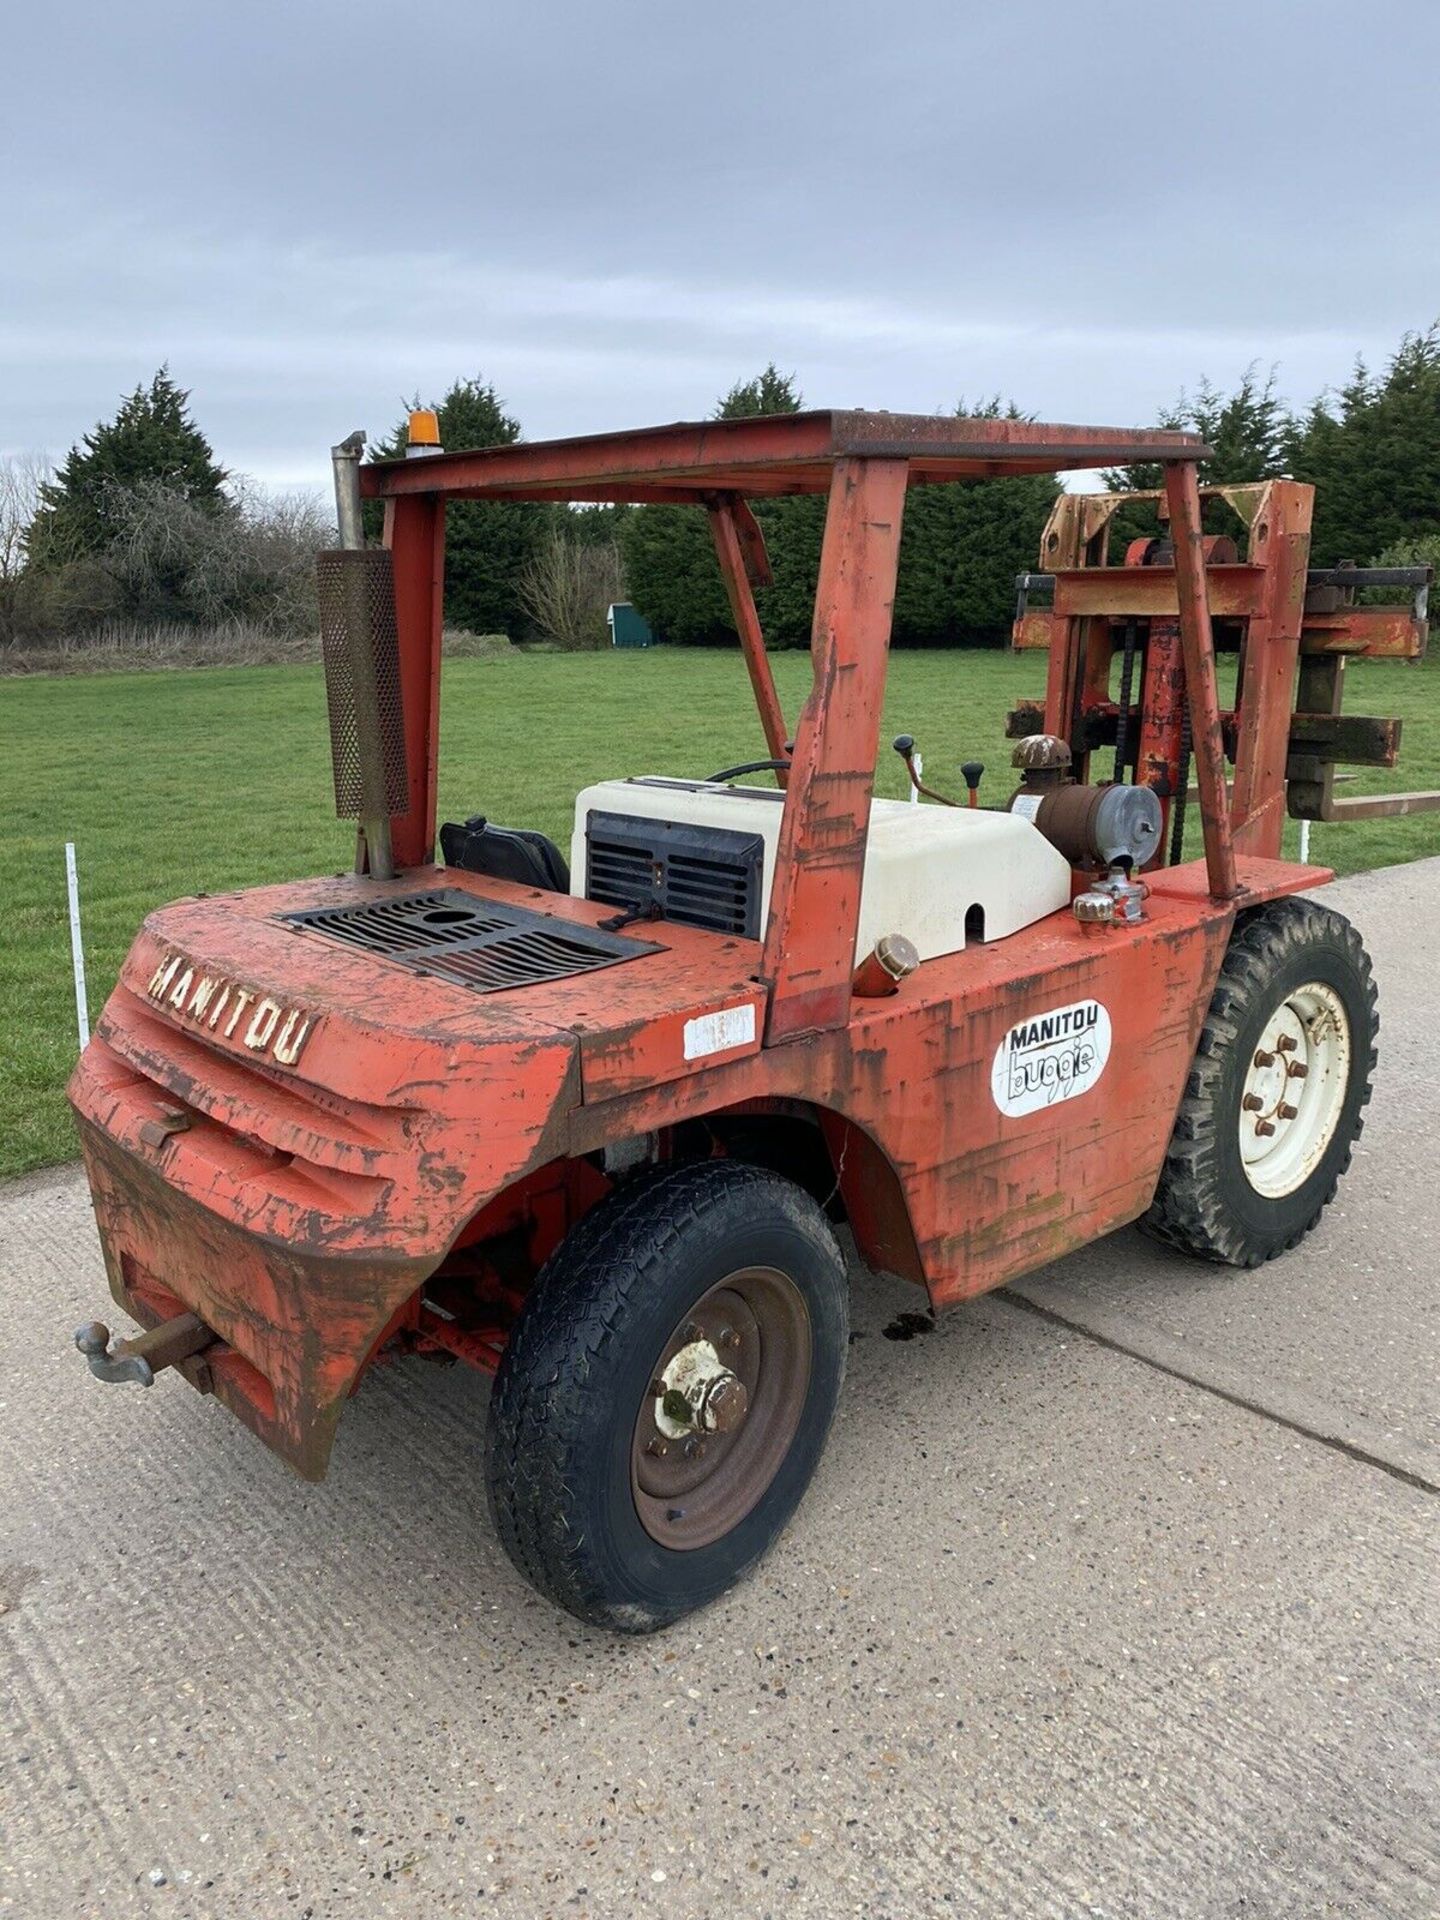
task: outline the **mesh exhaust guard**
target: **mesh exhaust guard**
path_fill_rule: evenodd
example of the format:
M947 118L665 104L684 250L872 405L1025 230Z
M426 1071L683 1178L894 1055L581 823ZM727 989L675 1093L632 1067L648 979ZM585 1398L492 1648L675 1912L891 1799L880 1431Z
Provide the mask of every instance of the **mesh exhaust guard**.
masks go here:
M409 809L409 788L400 687L399 655L391 553L386 549L332 549L317 554L317 588L337 816L360 821L371 855L370 870L381 877L375 855L380 841L388 851L388 819Z

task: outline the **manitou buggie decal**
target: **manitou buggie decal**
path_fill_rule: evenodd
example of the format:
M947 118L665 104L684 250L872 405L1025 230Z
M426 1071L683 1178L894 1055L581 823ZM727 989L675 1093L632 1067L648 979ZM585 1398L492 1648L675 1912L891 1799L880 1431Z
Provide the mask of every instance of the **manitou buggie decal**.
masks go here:
M1010 1028L995 1054L992 1066L992 1094L998 1108L1009 1117L1022 1116L1079 1096L1097 1084L1107 1063L1111 1042L1111 1022L1106 1008L1092 998L1022 1020Z

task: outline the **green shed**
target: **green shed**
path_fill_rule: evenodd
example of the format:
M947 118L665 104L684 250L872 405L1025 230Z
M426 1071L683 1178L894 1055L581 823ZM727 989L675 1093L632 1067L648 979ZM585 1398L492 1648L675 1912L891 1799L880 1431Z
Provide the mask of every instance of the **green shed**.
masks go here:
M655 635L647 622L628 601L610 604L607 617L612 643L615 647L630 648L648 647L655 644Z

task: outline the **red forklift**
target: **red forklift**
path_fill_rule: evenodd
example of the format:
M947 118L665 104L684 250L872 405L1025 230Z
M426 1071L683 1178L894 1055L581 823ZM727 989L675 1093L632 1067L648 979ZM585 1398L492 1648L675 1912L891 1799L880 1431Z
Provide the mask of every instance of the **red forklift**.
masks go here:
M75 1339L99 1379L150 1384L167 1367L219 1400L307 1479L324 1475L342 1408L370 1368L412 1355L449 1358L492 1375L484 1473L497 1532L524 1578L582 1621L649 1632L717 1598L767 1550L795 1510L822 1451L845 1370L849 1282L835 1227L844 1220L861 1261L912 1282L937 1309L1000 1286L1130 1221L1199 1257L1253 1267L1296 1245L1333 1196L1360 1130L1376 1055L1376 997L1362 943L1344 918L1304 897L1332 876L1280 858L1285 811L1337 818L1336 761L1393 763L1399 728L1339 711L1345 660L1422 651L1424 574L1406 609L1356 604L1371 575L1309 573L1310 489L1287 481L1223 491L1241 538L1207 536L1194 436L857 411L709 422L479 451L439 451L419 419L414 457L364 463L360 435L335 448L341 545L320 557L322 627L338 812L359 822L354 872L178 901L148 916L70 1084L113 1297L143 1330L117 1342L96 1322ZM475 816L436 828L445 503L472 499L688 504L709 518L766 749L720 770L626 767L576 796L571 847ZM891 614L909 488L1140 462L1162 465L1162 534L1112 567L1105 549L1117 498L1061 497L1016 620L1019 643L1050 648L1045 705L1014 713L1015 786L997 805L949 804L873 796ZM788 718L776 696L754 598L770 568L752 501L802 492L827 498L807 700ZM1240 651L1235 698L1221 708L1216 631ZM1203 858L1182 857L1191 772ZM384 546L364 544L362 502L384 503ZM920 786L912 740L895 743Z

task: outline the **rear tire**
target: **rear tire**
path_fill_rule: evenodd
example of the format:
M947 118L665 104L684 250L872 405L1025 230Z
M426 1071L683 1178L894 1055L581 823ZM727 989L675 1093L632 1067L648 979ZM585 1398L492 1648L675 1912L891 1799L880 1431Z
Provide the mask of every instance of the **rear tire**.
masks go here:
M486 1450L486 1486L497 1534L517 1569L542 1594L583 1621L628 1633L651 1632L716 1599L758 1561L790 1519L819 1461L838 1397L849 1341L845 1263L815 1200L773 1171L719 1160L675 1167L617 1190L578 1223L541 1271L512 1330L492 1394ZM705 1403L688 1412L676 1396L687 1389Z
M1377 1009L1370 963L1356 930L1341 915L1307 900L1286 897L1239 919L1221 967L1152 1205L1139 1224L1147 1234L1203 1259L1253 1268L1298 1244L1333 1198L1363 1126L1376 1059Z

